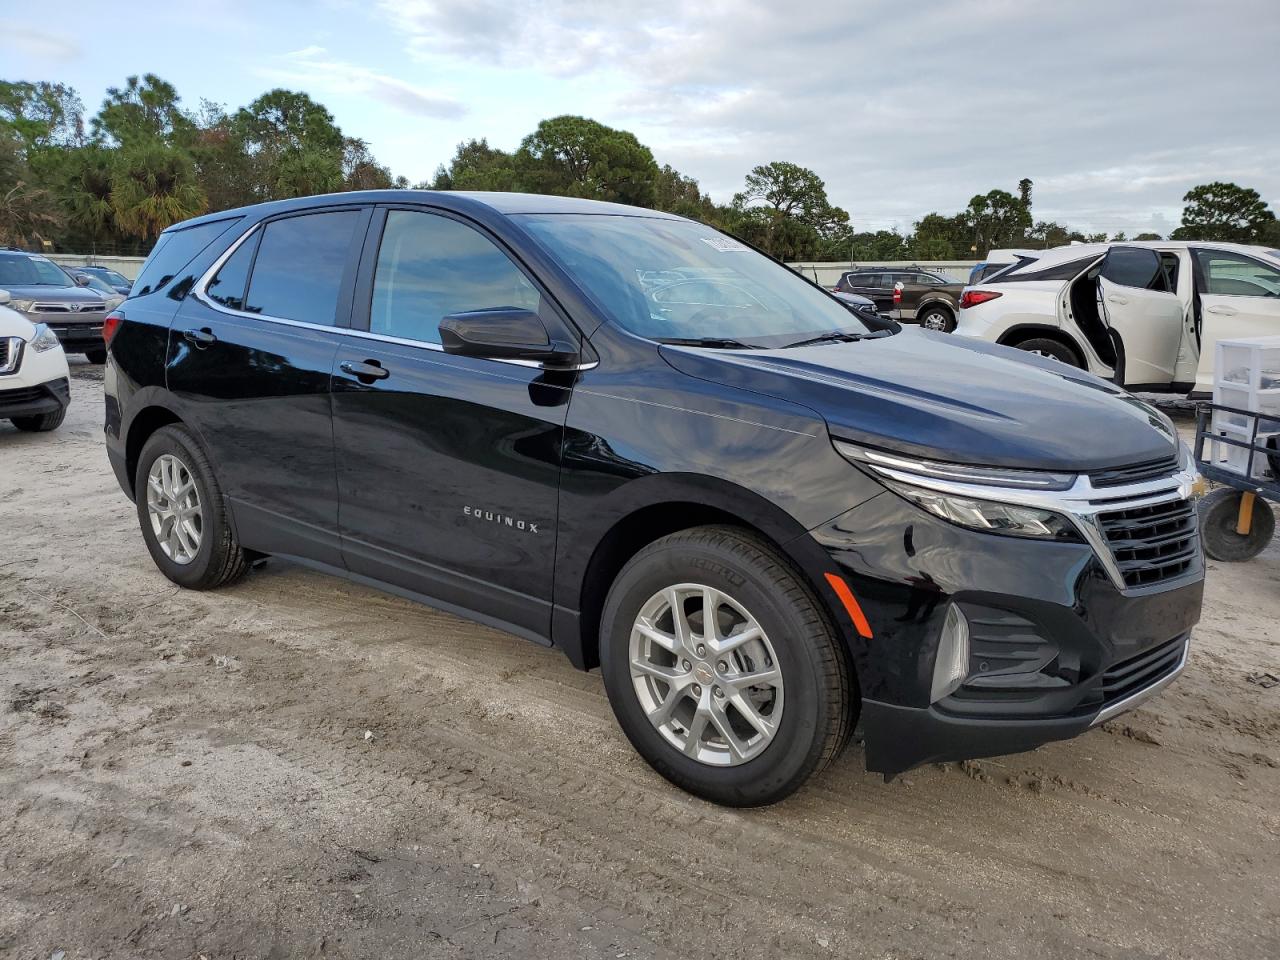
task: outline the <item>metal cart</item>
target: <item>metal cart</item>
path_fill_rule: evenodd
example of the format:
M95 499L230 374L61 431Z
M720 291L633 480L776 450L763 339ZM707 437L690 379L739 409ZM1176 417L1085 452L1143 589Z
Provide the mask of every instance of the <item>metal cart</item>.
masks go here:
M1194 452L1200 472L1208 479L1223 485L1200 500L1198 507L1202 540L1206 554L1212 559L1229 562L1248 560L1260 553L1271 541L1275 528L1275 516L1268 501L1280 502L1280 415L1272 415L1214 403L1204 403L1198 406ZM1234 448L1233 459L1244 465L1243 473L1206 459L1206 443L1215 443ZM1214 432L1210 423L1215 412L1241 417L1250 426L1236 435Z

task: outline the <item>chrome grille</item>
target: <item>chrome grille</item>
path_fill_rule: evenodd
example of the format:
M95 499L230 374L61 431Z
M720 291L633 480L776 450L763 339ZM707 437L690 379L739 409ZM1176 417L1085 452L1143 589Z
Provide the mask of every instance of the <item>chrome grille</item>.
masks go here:
M0 374L11 373L16 365L18 345L20 341L13 338L0 338Z
M32 312L47 313L87 313L104 312L107 304L103 301L95 302L35 302L32 306Z
M1098 513L1097 520L1127 587L1143 587L1173 579L1193 568L1199 552L1198 529L1194 504L1189 500L1180 499L1154 504Z
M1178 470L1177 454L1166 457L1126 466L1092 473L1088 477L1095 488L1111 487L1166 478Z

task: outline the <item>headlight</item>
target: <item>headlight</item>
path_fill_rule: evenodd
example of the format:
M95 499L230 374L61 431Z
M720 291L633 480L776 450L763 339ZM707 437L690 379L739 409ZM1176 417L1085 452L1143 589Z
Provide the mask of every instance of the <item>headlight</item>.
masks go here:
M1061 514L1037 508L950 495L891 480L883 480L890 489L936 516L958 525L991 533L1015 536L1081 542L1081 538L1072 522Z
M42 323L35 326L35 335L30 342L30 348L37 353L42 353L59 347L59 342L54 332L46 325Z
M1006 502L998 498L1003 494L1013 500L1033 492L1069 490L1077 479L1074 475L1028 470L986 467L914 459L860 447L841 441L834 441L837 450L846 458L870 470L891 490L938 517L963 527L1001 535L1079 542L1084 542L1075 524L1061 513L1035 506ZM948 492L933 487L963 484L965 493ZM968 491L976 489L990 497L970 495Z
M10 308L20 312L27 313L33 310L35 302L33 299L18 299L14 298L9 301L8 305Z

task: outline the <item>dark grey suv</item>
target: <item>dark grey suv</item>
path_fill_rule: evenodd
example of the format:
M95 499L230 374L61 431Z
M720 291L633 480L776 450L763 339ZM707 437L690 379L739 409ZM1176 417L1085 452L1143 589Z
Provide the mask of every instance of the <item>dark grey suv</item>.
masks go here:
M106 350L102 340L102 325L107 312L107 303L101 293L81 287L66 271L44 256L15 250L0 250L0 289L5 290L12 296L8 306L21 313L34 324L44 323L53 331L68 353L82 353L93 363L104 363L106 358Z

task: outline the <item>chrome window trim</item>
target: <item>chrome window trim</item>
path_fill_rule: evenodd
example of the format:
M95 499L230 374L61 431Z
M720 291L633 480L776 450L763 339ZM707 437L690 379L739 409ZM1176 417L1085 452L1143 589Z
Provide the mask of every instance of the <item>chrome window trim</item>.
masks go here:
M1087 474L1077 475L1071 486L1064 490L1029 489L963 482L901 468L912 463L910 458L896 455L889 459L899 466L889 466L883 462L862 461L874 474L913 486L960 497L1032 507L1059 513L1071 520L1104 568L1116 588L1124 595L1141 594L1164 584L1128 587L1100 524L1099 515L1113 511L1190 500L1200 474L1184 450L1179 451L1179 469L1165 477L1121 486L1095 488Z
M229 316L267 322L306 329L333 332L363 339L424 349L443 353L445 348L440 344L431 342L391 336L334 325L319 324L229 308L214 301L208 293L207 288L222 267L243 243L247 241L264 224L260 222L252 225L232 244L227 248L201 276L192 289L192 295L206 307ZM581 372L593 369L599 364L595 361L566 366L549 365L538 361L509 358L488 357L483 359L494 362L555 372Z
M1095 727L1139 705L1168 686L1184 671L1189 659L1190 637L1185 640L1180 660L1173 671L1148 686L1137 691L1120 701L1101 710L1089 725Z

